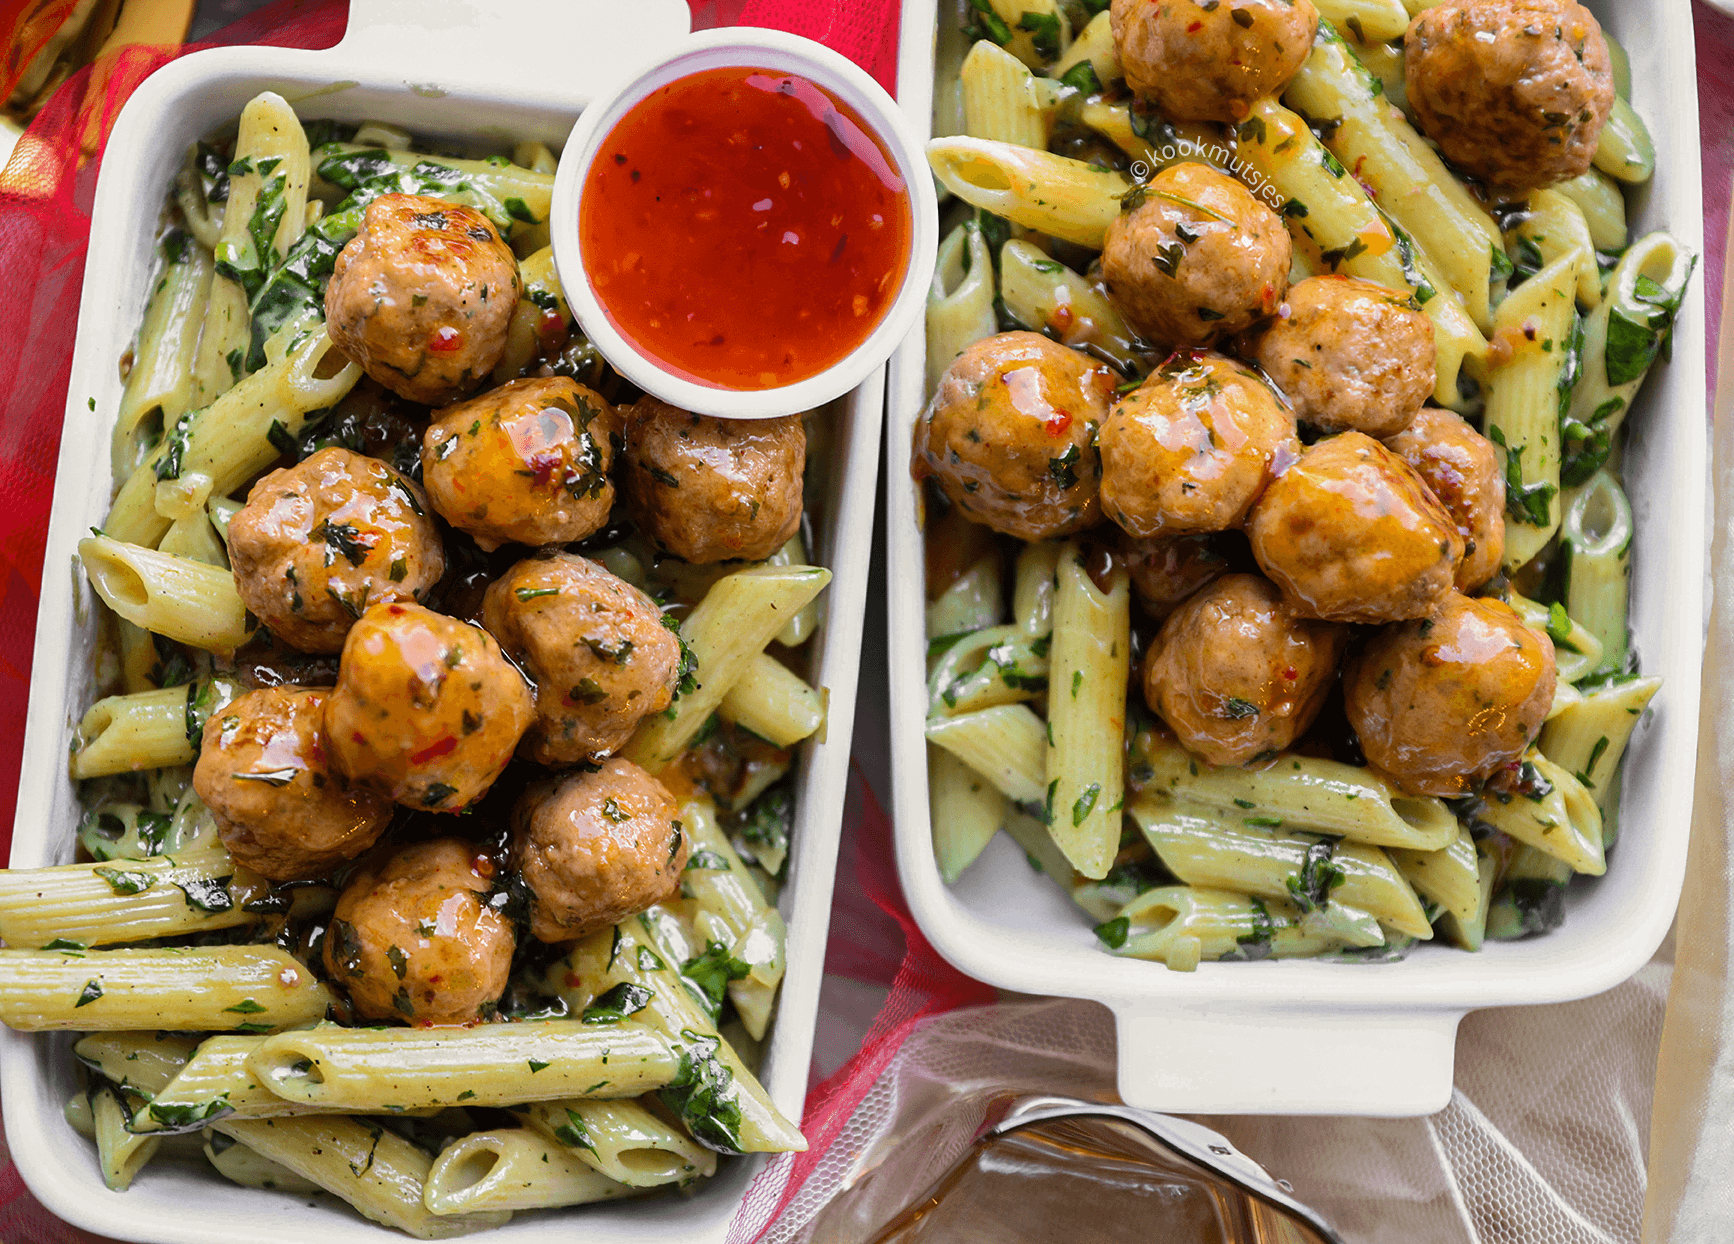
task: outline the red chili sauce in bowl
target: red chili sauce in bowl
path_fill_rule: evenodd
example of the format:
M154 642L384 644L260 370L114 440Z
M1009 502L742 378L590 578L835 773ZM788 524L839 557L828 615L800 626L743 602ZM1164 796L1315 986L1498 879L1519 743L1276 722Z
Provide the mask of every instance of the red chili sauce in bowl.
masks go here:
M908 190L891 157L850 108L804 77L754 68L722 68L697 72L654 91L628 111L605 138L583 182L579 211L580 241L590 287L616 329L641 353L684 379L720 388L761 391L816 376L848 355L869 336L896 298L908 264L913 225Z

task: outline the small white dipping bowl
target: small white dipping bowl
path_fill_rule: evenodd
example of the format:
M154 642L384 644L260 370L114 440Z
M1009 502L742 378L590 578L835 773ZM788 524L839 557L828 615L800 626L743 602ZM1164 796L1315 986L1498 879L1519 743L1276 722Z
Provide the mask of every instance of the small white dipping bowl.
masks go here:
M851 390L888 359L922 314L935 263L938 228L936 195L922 145L891 96L855 63L816 42L784 32L734 26L690 36L594 98L575 123L563 151L556 176L550 218L551 242L564 293L587 337L614 368L641 389L680 408L707 415L744 419L786 416L810 410ZM852 108L887 153L906 186L911 216L911 249L900 288L872 332L853 351L822 372L787 385L755 391L718 387L678 376L634 345L616 328L590 284L579 228L580 202L589 169L606 137L629 111L656 90L695 73L729 67L762 69L804 77Z

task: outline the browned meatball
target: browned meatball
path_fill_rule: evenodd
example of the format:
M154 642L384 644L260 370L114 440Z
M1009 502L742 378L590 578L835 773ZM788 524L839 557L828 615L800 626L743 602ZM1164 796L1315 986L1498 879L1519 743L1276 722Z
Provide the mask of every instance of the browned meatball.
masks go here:
M557 553L521 561L488 588L483 604L483 623L507 653L537 681L536 717L520 748L524 754L543 764L556 765L601 759L623 746L644 717L669 707L683 659L678 636L665 625L660 609L644 592L575 553Z
M1495 599L1472 599L1452 592L1431 615L1382 629L1369 643L1345 675L1345 706L1368 760L1413 793L1446 797L1461 795L1505 765L1517 761L1535 737L1551 705L1556 687L1555 653L1548 636L1525 627L1515 609Z
M1146 656L1143 684L1146 703L1173 729L1185 747L1215 764L1239 764L1287 748L1315 719L1330 689L1347 636L1347 627L1301 617L1273 584L1255 575L1235 574L1223 578L1192 596L1167 618Z
M563 377L521 379L440 411L428 428L421 452L424 482L433 507L448 522L471 535L488 552L510 542L534 546L582 540L606 524L614 499L614 487L608 476L614 453L609 433L618 429L614 407L592 390Z
M487 218L475 209L420 195L385 194L365 208L362 227L337 256L325 296L327 330L334 343L378 382L410 401L431 405L447 403L482 381L500 360L521 286L516 260Z
M491 1017L506 984L516 943L511 923L485 900L492 889L493 862L460 839L445 838L415 844L357 873L340 896L324 941L323 959L333 979L347 990L358 1016L373 1020L403 1020L419 1026L461 1024Z
M1610 56L1598 22L1588 9L1570 0L1446 0L1415 15L1404 39L1406 97L1427 136L1437 142L1448 159L1498 188L1519 192L1544 187L1582 174L1589 170L1615 96Z
M595 772L579 772L531 787L520 800L515 815L514 860L535 896L530 931L544 943L568 941L614 924L676 894L688 854L688 841L675 817L679 805L655 777L626 759L614 757Z
M445 569L444 549L420 486L381 461L336 446L317 451L295 467L272 471L252 487L246 505L232 517L227 540L237 589L244 605L282 640L305 652L339 652L354 620L373 604L417 600L439 581Z
M629 511L640 530L667 551L690 563L765 559L796 535L802 514L806 435L801 416L758 420L730 420L691 413L646 395L626 412L625 448L622 457L621 484Z
M1403 460L1363 433L1349 432L1319 442L1267 489L1249 517L1247 528L1258 564L1303 613L1335 621L1375 623L1425 616L1450 590L1464 544L1453 519L1421 479Z
M1494 447L1454 412L1437 408L1424 408L1404 432L1386 441L1387 447L1407 462L1421 477L1455 521L1466 550L1453 578L1458 591L1469 592L1487 582L1500 569L1505 543L1505 483Z
M1170 119L1235 121L1245 117L1253 100L1280 92L1309 56L1319 16L1309 0L1112 0L1111 25L1128 85Z
M390 604L371 608L352 629L342 652L338 680L326 705L325 724L332 765L352 781L373 788L406 805L432 811L457 812L481 796L502 771L533 717L533 697L522 676L504 657L494 639L485 630L415 605Z
M1145 538L1125 537L1121 542L1122 552L1130 574L1133 591L1145 611L1158 620L1167 617L1175 607L1202 587L1226 573L1229 565L1210 535L1194 534Z
M1294 420L1263 381L1246 367L1215 353L1192 351L1173 355L1145 383L1115 406L1097 437L1102 466L1101 499L1106 515L1131 535L1143 537L1224 530L1237 526L1271 481L1301 456Z
M390 801L371 791L353 787L328 768L322 738L326 691L285 686L249 691L208 719L192 781L196 793L213 812L221 839L237 863L275 882L319 878L371 846L388 825L394 810Z
M1275 317L1248 334L1244 351L1283 391L1300 419L1329 433L1354 429L1380 439L1404 430L1436 385L1433 325L1413 298L1376 283L1342 276L1310 277L1292 286Z
M1067 535L1096 524L1101 518L1099 495L1100 464L1094 442L1097 430L1106 418L1116 376L1083 354L1035 333L1017 330L975 342L954 360L914 429L912 469L917 478L934 477L947 497L970 519L999 532L1032 542Z
M1102 273L1113 300L1135 330L1158 341L1176 345L1208 345L1275 312L1285 293L1292 254L1292 240L1278 217L1237 181L1200 162L1181 162L1161 171L1141 191L1137 206L1118 215L1107 227L1101 259Z

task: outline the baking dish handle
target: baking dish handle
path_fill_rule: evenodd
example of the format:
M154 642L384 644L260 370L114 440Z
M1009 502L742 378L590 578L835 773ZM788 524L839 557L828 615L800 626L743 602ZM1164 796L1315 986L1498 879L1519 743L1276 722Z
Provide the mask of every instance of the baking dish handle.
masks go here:
M495 0L350 0L347 30L338 49L347 54L387 57L393 64L413 60L421 80L413 86L436 88L447 82L534 81L543 78L567 91L574 79L585 81L623 69L644 58L646 49L664 47L690 30L690 10L685 0L512 0L508 5Z
M1464 1012L1455 1010L1265 1009L1180 1005L1142 999L1115 1007L1118 1021L1118 1085L1123 1100L1130 1105L1172 1113L1255 1113L1411 1116L1435 1113L1447 1104L1452 1092L1455 1032Z

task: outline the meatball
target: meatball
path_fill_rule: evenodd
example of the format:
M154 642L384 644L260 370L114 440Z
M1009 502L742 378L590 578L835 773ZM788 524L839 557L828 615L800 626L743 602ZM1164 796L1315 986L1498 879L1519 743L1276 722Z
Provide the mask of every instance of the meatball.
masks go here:
M1131 535L1140 537L1225 530L1239 525L1266 487L1302 455L1293 417L1259 377L1238 363L1210 352L1190 351L1174 355L1113 409L1098 436L1101 465L1101 502L1106 515Z
M534 715L532 691L485 630L415 605L388 604L373 607L353 626L341 657L338 680L326 704L325 725L332 764L339 772L410 807L456 813L481 796L503 770Z
M272 471L252 486L246 504L230 519L228 545L237 591L245 607L286 643L305 652L338 652L354 620L373 604L418 600L437 584L445 570L444 549L420 486L385 463L339 447L321 449L294 467Z
M621 480L627 507L639 529L667 551L690 563L766 559L796 535L802 514L806 435L801 416L756 420L733 420L693 414L646 395L627 411Z
M1286 395L1300 419L1327 432L1355 430L1381 440L1405 429L1435 387L1435 348L1432 324L1413 298L1376 283L1342 276L1311 277L1292 286L1276 317L1247 335L1242 353L1257 364Z
M417 843L357 873L341 894L324 940L323 960L333 979L346 988L357 1015L368 1020L403 1020L419 1025L463 1024L491 1017L508 979L516 941L511 924L486 898L492 890L493 862L461 839L445 838Z
M1285 749L1313 722L1330 690L1347 637L1347 627L1301 617L1273 584L1255 575L1233 573L1195 594L1172 613L1160 630L1146 657L1143 680L1146 703L1173 729L1185 747L1215 764L1240 764Z
M1218 578L1228 570L1228 563L1209 535L1194 534L1145 538L1127 537L1121 541L1122 553L1130 575L1133 592L1146 613L1159 620L1165 618L1182 602L1202 587Z
M1102 274L1113 301L1134 329L1155 340L1176 345L1208 345L1275 312L1286 290L1292 254L1292 240L1278 216L1237 181L1200 162L1180 162L1163 170L1138 192L1137 205L1115 217L1106 230L1101 260Z
M1303 613L1334 621L1377 623L1425 616L1449 592L1464 546L1454 520L1412 468L1378 442L1358 432L1346 432L1310 447L1297 463L1271 485L1250 514L1247 528L1257 563Z
M1405 431L1385 443L1421 477L1452 517L1466 549L1453 578L1458 591L1468 592L1489 581L1500 568L1505 546L1505 483L1494 447L1454 412L1437 408L1424 408Z
M388 798L352 786L328 769L322 738L326 691L289 686L248 691L208 718L193 778L194 790L214 815L220 837L235 862L273 881L307 880L325 876L340 862L356 857L372 845L388 825L394 809Z
M508 541L533 546L582 540L606 524L615 497L608 475L614 455L610 435L617 427L615 408L592 390L562 376L520 380L440 411L427 430L421 453L423 479L434 508L448 522L471 535L480 547L490 552Z
M433 406L451 401L489 375L501 357L521 286L515 258L486 217L474 209L425 196L387 193L366 206L361 228L337 256L325 296L326 330L338 348L384 386L410 401Z
M1310 54L1319 16L1310 0L1137 0L1114 0L1110 10L1112 30L1129 87L1173 120L1238 121L1246 116L1253 101L1280 92Z
M1464 794L1500 768L1519 759L1539 731L1551 705L1556 687L1555 654L1549 637L1526 627L1515 610L1497 599L1474 599L1452 592L1431 615L1385 628L1372 638L1345 676L1345 707L1368 760L1414 794L1450 797Z
M675 897L688 854L688 841L676 817L677 801L650 773L618 756L594 772L579 772L529 788L515 812L514 860L534 895L530 927L535 938L548 943L570 941Z
M1610 56L1598 22L1589 10L1570 0L1446 0L1415 15L1404 38L1405 92L1422 128L1452 162L1503 191L1521 193L1580 176L1589 169L1615 98Z
M1101 516L1099 496L1100 463L1094 442L1097 430L1106 418L1116 377L1112 371L1080 353L1035 333L1017 330L974 342L953 361L914 430L912 470L918 479L933 476L947 497L972 521L1030 542L1064 536L1097 524Z
M572 553L557 553L522 561L489 587L484 598L483 623L508 654L537 681L536 716L521 746L522 753L543 764L557 765L598 760L622 747L645 716L668 708L683 665L679 636L669 629L657 604L640 590L596 564Z

